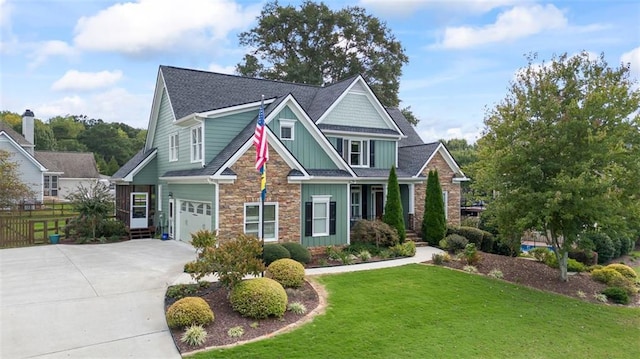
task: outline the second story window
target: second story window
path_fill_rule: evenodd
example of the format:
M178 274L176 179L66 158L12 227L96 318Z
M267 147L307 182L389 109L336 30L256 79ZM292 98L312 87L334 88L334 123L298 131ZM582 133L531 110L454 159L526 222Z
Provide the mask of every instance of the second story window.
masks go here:
M283 140L294 140L295 133L294 128L295 130L295 120L292 120L280 119L280 139Z
M203 157L203 139L202 126L198 126L191 129L191 162L198 162L202 161Z
M367 160L369 156L368 147L368 140L349 140L348 152L348 161L351 166L360 167L368 167L368 162Z
M177 133L175 134L170 135L169 140L169 161L177 161L178 159L179 145L179 138Z

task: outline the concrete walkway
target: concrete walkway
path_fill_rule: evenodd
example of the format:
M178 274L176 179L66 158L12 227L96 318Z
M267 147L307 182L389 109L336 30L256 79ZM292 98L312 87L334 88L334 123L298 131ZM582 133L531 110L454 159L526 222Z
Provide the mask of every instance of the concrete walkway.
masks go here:
M191 282L191 277L183 273L183 264L196 258L194 248L183 242L151 240L135 240L121 243L98 245L54 245L0 250L0 358L180 358L166 324L164 312L164 296L168 285ZM419 247L415 257L388 261L344 266L308 269L307 275L329 274L390 267L430 260L432 254L442 251L431 247Z
M136 240L120 243L97 245L54 245L0 250L0 358L180 358L167 327L164 315L164 298L166 287L182 273L184 263L194 259L194 250L191 246L175 241Z

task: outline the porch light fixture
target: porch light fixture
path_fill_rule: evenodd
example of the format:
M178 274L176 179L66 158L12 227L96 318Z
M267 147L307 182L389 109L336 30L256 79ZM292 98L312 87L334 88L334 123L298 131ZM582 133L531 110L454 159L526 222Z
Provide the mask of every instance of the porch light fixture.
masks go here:
M168 198L173 198L173 193L171 192L169 192L168 196L170 197Z

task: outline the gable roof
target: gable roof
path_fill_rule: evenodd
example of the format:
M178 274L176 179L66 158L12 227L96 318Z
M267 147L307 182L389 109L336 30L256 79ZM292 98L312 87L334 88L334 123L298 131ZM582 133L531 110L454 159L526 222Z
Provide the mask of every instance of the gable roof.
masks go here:
M402 147L398 149L398 160L399 168L407 172L413 177L420 177L425 168L437 153L440 153L446 162L456 175L456 181L467 181L468 179L462 171L454 159L443 144L438 142L419 145Z
M58 172L62 173L61 178L100 178L95 159L93 153L81 152L64 152L42 151L35 151L35 158L46 166L49 172Z
M400 147L420 145L424 144L423 140L420 137L416 131L414 126L408 121L399 109L395 108L387 108L387 111L391 117L404 134L405 134L406 138L402 138L399 142L398 146Z
M156 148L153 148L146 150L143 148L137 153L126 163L121 167L112 175L112 179L125 179L144 163L152 159L156 152Z
M9 124L5 122L0 120L0 132L4 132L10 137L18 144L22 146L31 146L34 145L27 140L26 140L24 136L20 134L12 128Z

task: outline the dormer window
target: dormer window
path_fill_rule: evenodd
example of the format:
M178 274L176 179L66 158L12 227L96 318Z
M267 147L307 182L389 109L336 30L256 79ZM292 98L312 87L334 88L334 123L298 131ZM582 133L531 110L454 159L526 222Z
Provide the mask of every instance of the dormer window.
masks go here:
M294 128L295 130L295 120L281 119L280 120L280 139L283 140L294 140L295 133Z

